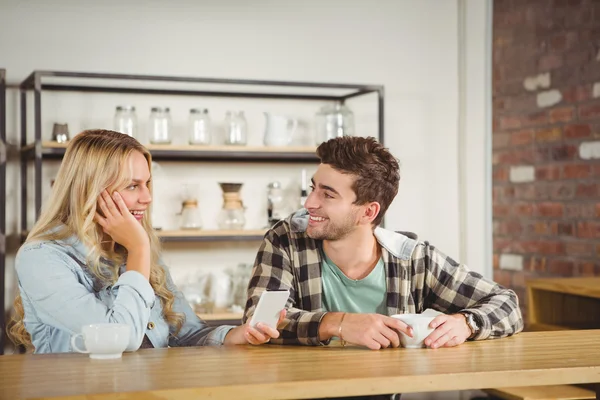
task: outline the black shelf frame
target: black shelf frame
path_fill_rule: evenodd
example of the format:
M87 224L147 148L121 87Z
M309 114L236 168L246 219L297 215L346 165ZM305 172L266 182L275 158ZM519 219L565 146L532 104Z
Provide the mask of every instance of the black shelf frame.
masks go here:
M348 99L372 93L377 93L378 125L378 140L384 144L384 87L380 85L303 82L185 77L55 71L38 70L33 72L19 85L20 99L20 143L22 151L20 159L21 175L21 232L27 231L27 176L28 162L32 160L34 164L34 203L36 221L39 217L42 203L42 159L61 159L66 150L58 148L42 148L41 108L43 91L106 93L118 93L246 98L304 100L305 101L334 101L342 104ZM225 155L220 152L184 152L176 150L157 150L152 153L156 160L183 161L245 161L292 162L317 161L316 156L306 153L274 152L246 152L233 150ZM254 87L284 88L285 92L270 91L260 92L232 90L216 90L179 89L137 87L133 85L95 84L60 84L51 81L59 78L73 81L82 80L141 82L159 84L203 84L228 86L239 85ZM34 143L27 143L27 93L33 89ZM338 91L332 94L314 93L304 93L308 89ZM32 148L27 145L33 144Z
M204 150L183 150L175 149L171 150L165 149L149 149L154 161L196 161L203 162L207 161L236 162L272 162L276 160L279 162L317 162L318 158L314 152L289 152L283 151L279 152L269 151L265 151L261 152L255 151L250 152L244 151L243 147L235 147L226 153L222 151L208 149ZM66 148L51 147L43 147L40 142L38 150L35 146L29 146L21 151L21 155L27 160L35 160L36 154L40 153L44 159L48 159L61 160L65 154Z
M6 232L6 164L7 154L6 131L6 69L0 69L0 204L0 286L1 290L0 297L0 355L3 355L5 344L6 321L5 302L6 272L6 249L7 245Z

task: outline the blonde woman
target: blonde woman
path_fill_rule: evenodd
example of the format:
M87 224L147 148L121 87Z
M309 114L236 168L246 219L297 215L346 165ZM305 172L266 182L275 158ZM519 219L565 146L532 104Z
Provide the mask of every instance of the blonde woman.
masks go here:
M124 323L132 327L128 351L134 351L140 347L154 347L262 343L279 336L277 331L266 326L210 327L197 317L173 283L167 269L161 264L159 241L152 228L149 209L151 201L151 155L141 144L129 136L108 130L88 130L77 135L69 145L59 171L47 206L15 258L20 293L15 302L15 316L8 334L14 342L38 353L71 352L70 337L85 325L95 323Z

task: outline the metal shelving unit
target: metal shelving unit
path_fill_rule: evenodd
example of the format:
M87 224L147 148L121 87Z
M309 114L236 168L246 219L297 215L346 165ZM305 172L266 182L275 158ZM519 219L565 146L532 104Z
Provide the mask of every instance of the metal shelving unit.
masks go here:
M378 140L383 143L384 135L384 88L380 85L368 85L229 79L90 73L53 71L35 71L20 84L21 188L21 232L27 232L27 172L29 162L34 162L34 200L36 220L39 216L42 204L42 160L47 159L61 159L65 151L65 146L54 142L42 141L41 105L43 91L106 93L118 93L236 98L275 99L305 101L334 101L340 103L352 98L372 93L377 93L378 127ZM200 147L194 146L150 146L149 148L155 160L176 161L270 162L278 163L293 162L317 162L314 148L279 148L257 147L234 148L219 146ZM165 236L164 241L212 241L235 240L260 240L262 235L219 235L183 235ZM33 142L27 143L27 93L33 90ZM243 86L256 89L233 90L235 86ZM200 90L199 85L210 86ZM224 90L214 90L215 86Z
M6 282L5 273L6 243L6 162L7 156L6 133L6 73L5 69L0 69L0 288L2 288L0 296L0 309L1 313L0 320L0 355L3 354L5 343L5 332L6 328L5 313L5 301L4 290Z

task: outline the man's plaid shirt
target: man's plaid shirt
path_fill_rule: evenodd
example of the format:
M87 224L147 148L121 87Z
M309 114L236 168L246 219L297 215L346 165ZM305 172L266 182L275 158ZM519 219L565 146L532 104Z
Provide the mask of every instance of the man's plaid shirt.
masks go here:
M449 315L465 310L472 313L481 326L474 339L500 338L520 332L523 328L523 321L515 292L488 280L447 256L427 242L419 242L402 234L376 227L374 234L381 248L386 271L387 293L387 315L406 313L420 313L429 307ZM290 290L285 321L280 327L280 337L270 341L277 344L321 345L328 343L320 341L318 334L319 324L326 312L322 307L321 252L322 241L309 238L305 232L308 221L308 213L304 209L279 222L266 233L257 255L248 288L248 296L243 321L250 321L262 292L266 290Z

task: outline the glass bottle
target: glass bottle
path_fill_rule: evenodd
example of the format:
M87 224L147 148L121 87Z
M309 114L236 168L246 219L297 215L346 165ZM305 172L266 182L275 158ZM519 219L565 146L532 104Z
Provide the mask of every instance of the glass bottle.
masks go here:
M198 208L198 200L199 184L182 184L182 191L181 195L182 201L181 220L180 229L202 229L202 222L199 209Z
M193 145L209 145L211 142L211 120L207 109L203 109L191 108L188 125L189 139L189 143Z
M227 111L225 119L225 128L226 132L225 143L227 145L247 145L247 122L243 111Z
M170 144L172 140L172 122L169 108L154 107L151 109L149 129L150 127L150 143L155 144Z
M285 217L285 206L282 185L277 181L273 181L268 184L267 199L268 209L267 207L268 223L270 227Z
M137 118L134 106L126 105L124 106L117 106L116 109L114 119L114 130L128 135L132 137L137 137Z

